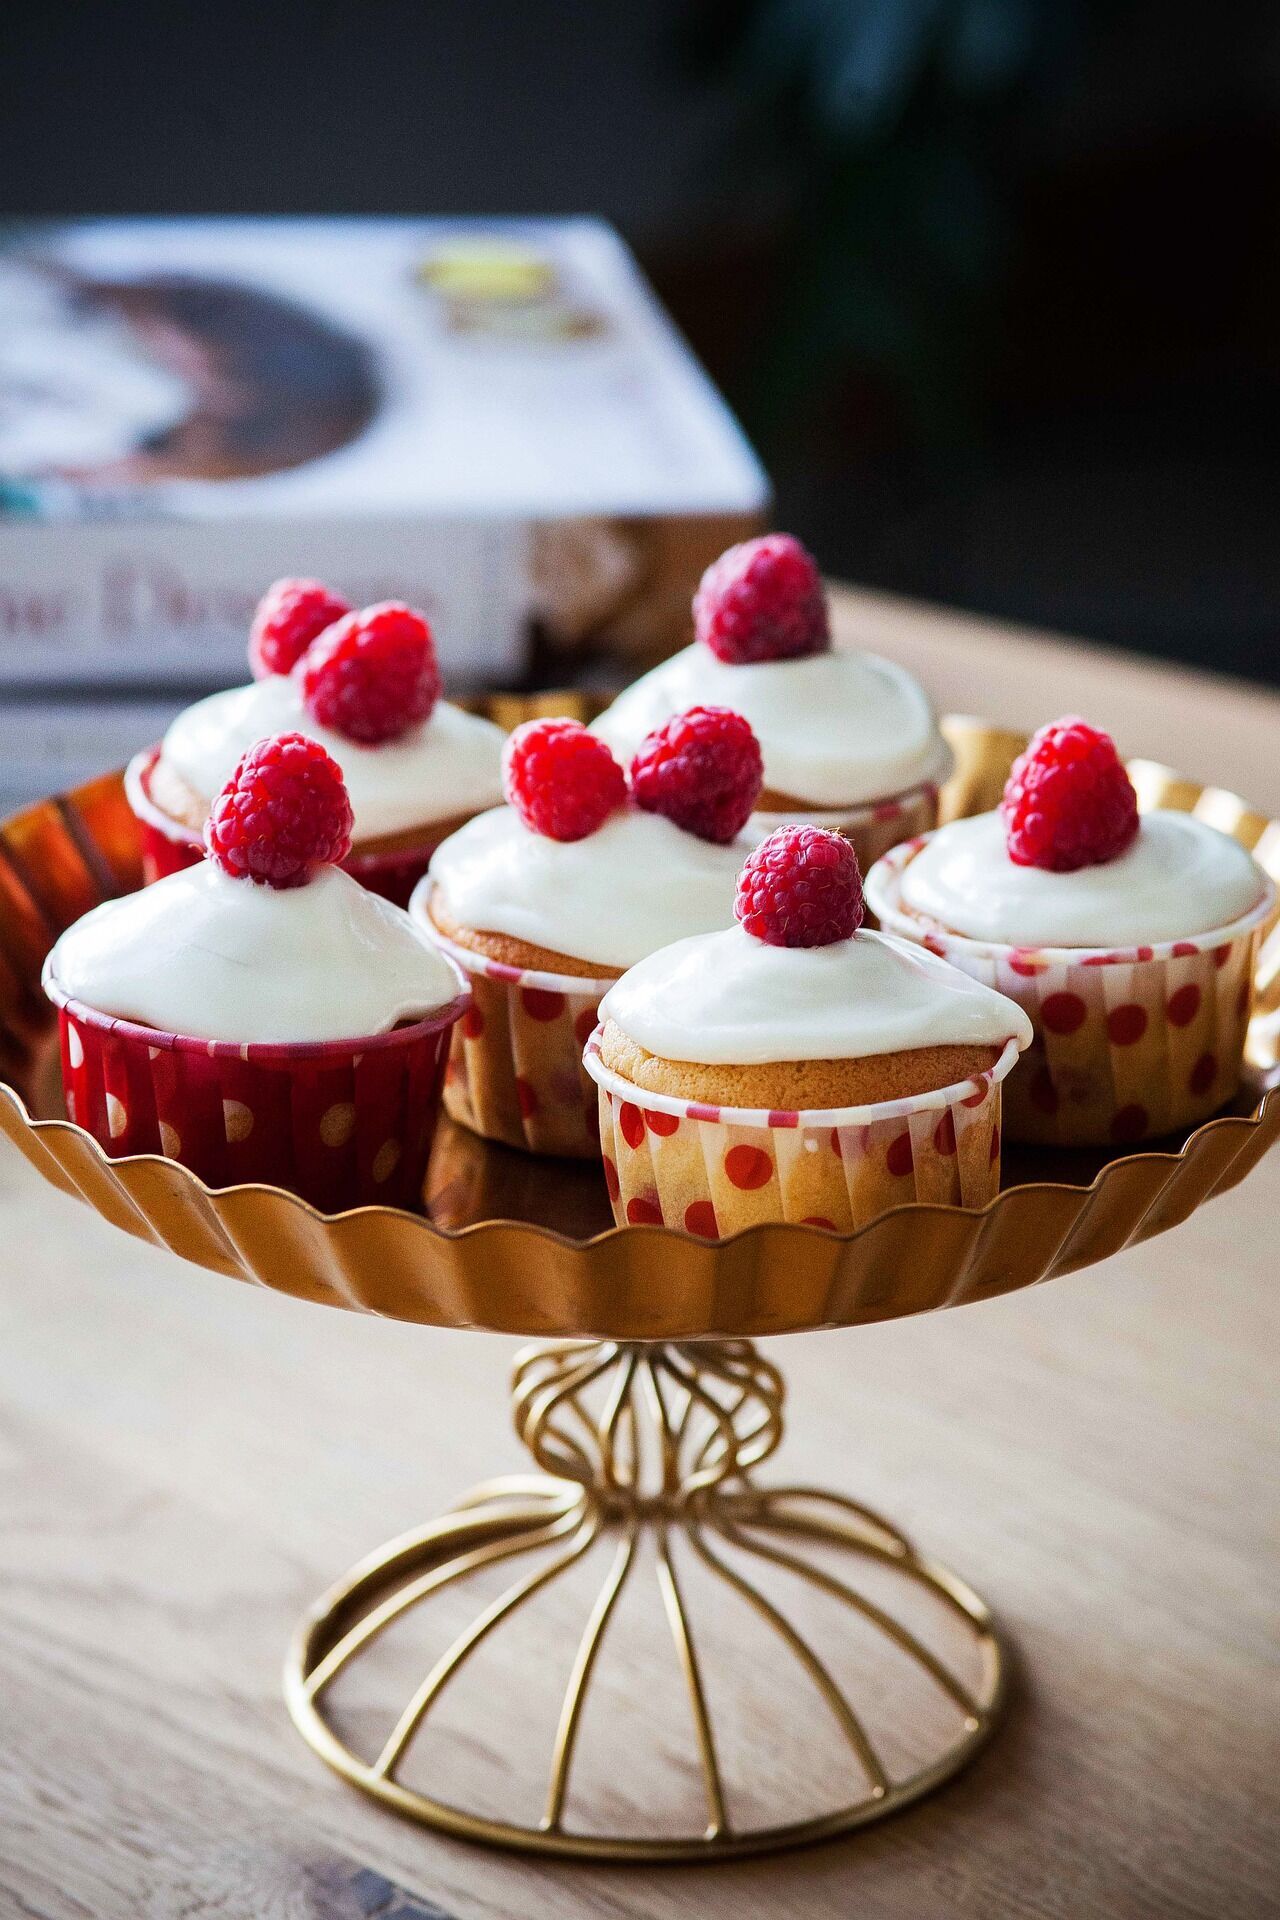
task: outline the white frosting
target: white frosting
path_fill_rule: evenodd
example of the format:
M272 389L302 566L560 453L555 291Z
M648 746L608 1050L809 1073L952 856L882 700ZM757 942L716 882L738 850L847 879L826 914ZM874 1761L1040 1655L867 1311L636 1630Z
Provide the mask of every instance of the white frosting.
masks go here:
M1033 1037L1029 1018L1017 1005L916 944L864 929L848 940L815 948L785 948L762 943L737 927L670 945L642 961L611 986L601 1004L601 1018L611 1018L633 1040L661 1058L712 1065L747 1065L811 1059L851 1059L937 1045L1002 1045L1013 1037L1023 1049Z
M447 913L465 927L503 934L585 960L623 969L670 941L728 926L732 922L737 876L752 843L743 837L727 846L714 845L678 828L664 817L635 809L619 810L595 833L575 842L561 842L530 832L512 808L499 808L476 817L443 843L432 858L426 885L438 884ZM421 886L413 910L425 914L426 892Z
M462 991L456 974L444 956L418 933L406 912L366 890L338 868L324 868L305 886L280 890L230 876L207 859L133 894L103 903L66 930L53 949L46 968L66 994L103 1013L197 1038L241 1043L318 1041L369 1036L388 1031L403 1019L428 1015Z
M1138 833L1127 850L1112 861L1063 873L1013 863L1007 852L1004 824L998 810L960 820L939 829L904 869L900 883L902 904L958 933L980 940L1028 946L1110 947L1170 941L1225 926L1257 905L1265 889L1265 879L1247 851L1237 841L1187 812L1158 810L1143 814Z
M441 700L427 721L379 746L364 746L314 722L304 707L298 680L292 675L271 675L261 680L207 697L178 715L163 738L162 760L207 802L211 802L230 777L241 755L260 738L296 730L319 742L341 766L353 809L356 839L371 839L491 806L501 798L502 729Z
M593 726L627 764L646 735L676 713L700 703L730 707L748 719L762 747L767 788L819 807L837 808L892 796L924 781L944 778L951 758L938 730L930 703L916 679L894 663L871 653L839 649L789 661L734 666L720 661L706 645L694 644L644 675L621 694Z

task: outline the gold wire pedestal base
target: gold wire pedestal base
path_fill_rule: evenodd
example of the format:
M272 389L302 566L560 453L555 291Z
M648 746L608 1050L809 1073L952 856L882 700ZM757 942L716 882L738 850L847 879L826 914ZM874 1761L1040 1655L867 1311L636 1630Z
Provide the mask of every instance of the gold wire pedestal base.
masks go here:
M348 1780L409 1818L469 1840L563 1857L614 1861L711 1860L826 1839L886 1817L943 1783L968 1762L990 1735L1002 1705L1006 1661L987 1606L962 1580L921 1557L893 1525L852 1500L807 1487L760 1488L751 1475L782 1438L783 1385L779 1372L746 1341L675 1344L562 1342L528 1348L516 1359L514 1422L542 1473L486 1483L437 1522L391 1543L355 1568L305 1617L288 1652L284 1691L293 1721L313 1749ZM408 1756L443 1693L480 1646L602 1544L612 1548L607 1572L562 1652L563 1693L544 1777L543 1817L525 1823L457 1805L433 1791L454 1769L438 1765L423 1785L405 1783ZM624 1832L566 1821L567 1806L592 1799L573 1772L581 1728L611 1624L635 1572L647 1556L685 1697L701 1782L697 1823L664 1831L645 1818ZM744 1818L725 1763L704 1662L730 1595L743 1603L824 1704L843 1756L831 1805L832 1771L815 1765L798 1810L779 1822L756 1793ZM531 1567L484 1604L441 1651L384 1735L380 1728L363 1754L332 1699L391 1629L441 1591L527 1556ZM882 1731L836 1675L848 1639L868 1637L896 1667L874 1691L889 1727ZM892 1723L905 1673L932 1697L924 1742L904 1757ZM829 1610L821 1648L770 1582L819 1599ZM947 1649L884 1591L885 1579L941 1617ZM625 1765L636 1730L630 1715L612 1739L612 1753ZM690 1600L694 1575L716 1597L699 1619ZM554 1663L560 1650L539 1642L538 1665ZM639 1689L637 1722L646 1718L648 1688Z

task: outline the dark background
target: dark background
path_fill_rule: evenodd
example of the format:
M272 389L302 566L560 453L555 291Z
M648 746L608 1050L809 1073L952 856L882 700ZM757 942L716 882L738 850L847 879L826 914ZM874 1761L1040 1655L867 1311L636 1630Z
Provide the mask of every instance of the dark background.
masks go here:
M0 186L6 212L600 212L617 222L758 444L778 486L777 520L809 540L827 569L856 579L1279 681L1280 315L1280 9L1273 0L642 0L349 0L347 5L38 5L12 0L0 28Z

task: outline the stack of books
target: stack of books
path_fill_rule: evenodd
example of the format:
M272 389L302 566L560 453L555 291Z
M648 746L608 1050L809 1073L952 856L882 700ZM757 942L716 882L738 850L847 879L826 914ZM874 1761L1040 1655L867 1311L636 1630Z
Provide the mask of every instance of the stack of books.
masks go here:
M716 551L761 524L768 482L736 423L658 304L618 235L599 221L429 220L149 220L9 225L0 236L0 806L118 762L194 694L243 678L247 619L262 588L280 574L318 574L354 601L401 597L429 611L450 685L514 684L571 674L594 653L622 650L649 658L683 639L692 584Z

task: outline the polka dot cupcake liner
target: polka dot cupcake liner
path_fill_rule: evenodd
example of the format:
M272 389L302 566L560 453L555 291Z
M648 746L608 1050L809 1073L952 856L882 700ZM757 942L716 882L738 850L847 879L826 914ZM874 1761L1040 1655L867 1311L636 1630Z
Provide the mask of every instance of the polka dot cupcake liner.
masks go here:
M185 1165L211 1188L257 1182L286 1188L328 1214L367 1204L418 1207L437 1118L451 1030L470 1002L464 980L456 999L428 1018L366 1039L294 1044L247 1044L207 1041L109 1017L68 997L46 966L43 986L59 1013L63 1081L69 1118L92 1134L109 1157L160 1153Z
M125 793L138 825L145 885L194 865L204 857L202 834L165 813L151 798L150 778L161 751L156 745L133 758L125 772ZM367 889L404 908L446 832L426 828L411 846L376 852L353 851L342 866ZM449 822L447 832L456 831L457 821Z
M613 982L505 966L444 938L426 912L426 890L420 887L411 906L415 921L470 979L471 1005L455 1030L445 1079L444 1104L450 1117L483 1136L529 1152L569 1158L597 1159L599 1152L596 1090L583 1070L582 1047L597 1025L599 1003Z
M922 835L890 851L866 877L867 898L884 929L915 941L1022 1005L1034 1025L1034 1039L1005 1090L1005 1125L1008 1138L1033 1144L1126 1145L1196 1124L1232 1098L1239 1086L1261 930L1276 905L1276 891L1269 879L1255 909L1226 926L1177 941L1117 949L1018 947L968 939L903 906L901 877L928 837Z
M588 1042L583 1063L597 1085L604 1174L618 1225L667 1225L713 1240L765 1222L785 1222L847 1232L908 1201L983 1207L999 1189L1002 1085L1019 1056L1016 1041L1010 1039L995 1065L980 1077L917 1097L831 1110L769 1111L713 1106L648 1092L609 1069L599 1055L599 1027Z
M747 832L758 842L783 825L799 822L816 825L841 834L852 843L864 874L872 864L902 840L928 832L937 825L939 784L930 781L892 797L850 809L828 810L814 809L783 812L757 812L750 817Z

